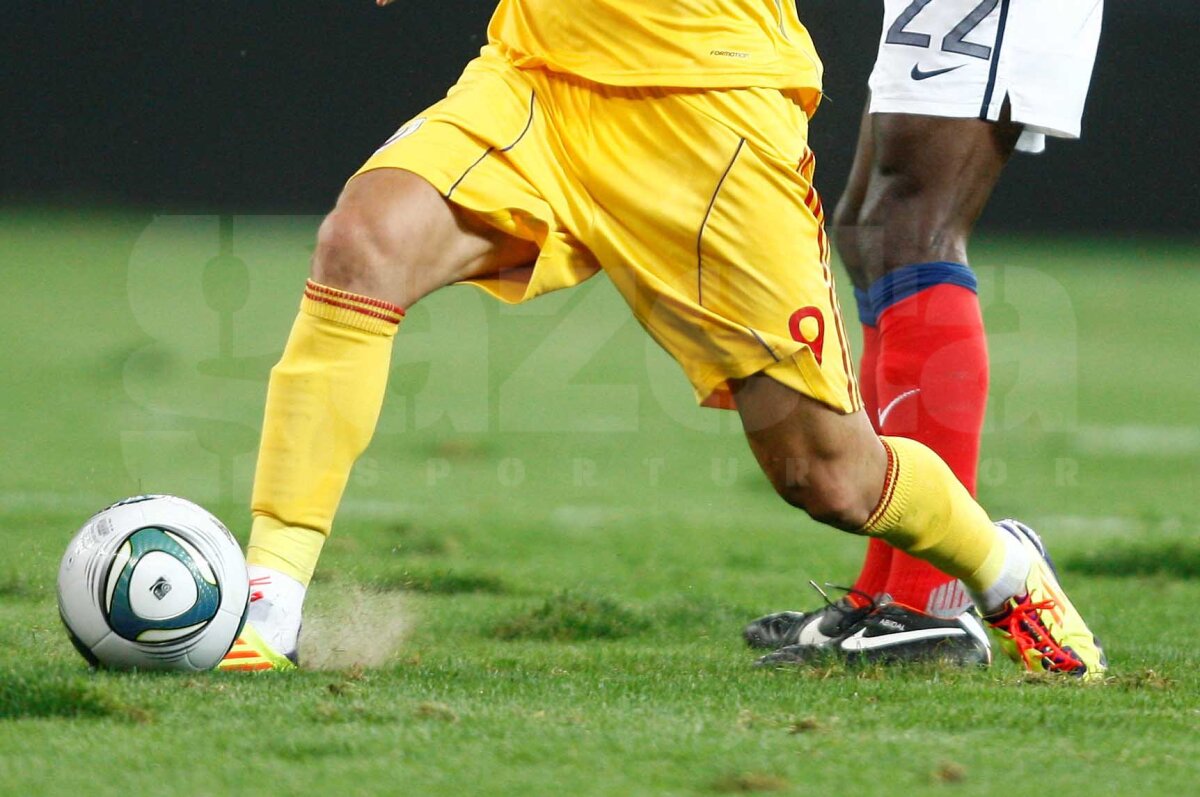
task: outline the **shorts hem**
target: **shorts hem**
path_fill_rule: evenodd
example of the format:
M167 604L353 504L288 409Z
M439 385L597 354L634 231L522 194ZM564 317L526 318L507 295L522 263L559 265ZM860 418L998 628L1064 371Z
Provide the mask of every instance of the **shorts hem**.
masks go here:
M804 352L809 351L806 347L801 346L794 351L777 358L773 355L742 361L737 368L728 371L712 370L693 383L697 403L705 408L736 410L736 402L728 384L732 380L740 380L756 374L764 374L787 387L818 402L841 415L849 415L861 408L855 406L847 391L843 400L835 402L815 391L806 375ZM810 367L820 374L820 366L812 363Z
M526 265L512 268L496 274L463 280L453 283L457 285L469 285L484 291L493 298L506 304L515 305L528 301L545 293L579 284L598 273L600 269L579 261L569 248L558 244L559 238L546 231L541 234L517 224L513 207L487 207L485 203L469 200L463 192L448 197L449 188L457 178L439 170L367 161L350 179L369 172L384 169L398 169L409 172L426 181L449 203L476 217L490 226L514 237L530 241L539 247L538 257ZM554 273L554 278L547 279L546 274ZM546 266L552 261L557 261L553 267Z
M995 104L995 111L989 110L985 118L980 114L981 102L962 103L936 102L924 101L901 97L882 97L872 94L869 112L873 114L880 113L898 113L947 118L981 118L985 121L994 122L998 120L1003 103ZM1048 124L1040 124L1022 111L1018 104L1012 103L1012 121L1024 125L1028 131L1056 138L1079 139L1079 130L1060 125Z

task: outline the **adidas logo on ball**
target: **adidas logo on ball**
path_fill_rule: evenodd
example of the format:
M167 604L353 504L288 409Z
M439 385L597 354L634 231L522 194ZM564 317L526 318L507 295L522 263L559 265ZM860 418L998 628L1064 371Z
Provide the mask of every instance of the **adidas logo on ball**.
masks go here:
M161 600L171 591L171 584L164 578L160 577L150 588L151 593L158 599Z

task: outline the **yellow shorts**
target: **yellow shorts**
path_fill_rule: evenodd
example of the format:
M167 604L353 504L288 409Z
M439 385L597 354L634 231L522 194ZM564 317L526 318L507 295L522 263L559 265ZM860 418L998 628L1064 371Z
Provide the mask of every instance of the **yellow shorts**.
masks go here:
M702 404L731 407L728 382L765 370L773 378L846 414L861 406L828 262L829 252L820 200L811 184L814 160L807 146L808 111L815 97L764 89L686 90L612 87L549 71L520 69L486 47L445 98L400 128L360 169L401 168L423 177L452 202L507 233L538 243L541 253L534 264L473 282L503 301L515 303L581 282L603 269L650 334L681 364Z

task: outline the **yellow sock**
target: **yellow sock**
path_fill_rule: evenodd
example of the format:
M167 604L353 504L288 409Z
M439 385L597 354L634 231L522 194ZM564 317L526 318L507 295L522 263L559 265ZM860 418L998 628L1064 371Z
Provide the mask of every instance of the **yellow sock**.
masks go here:
M938 456L924 445L909 439L889 437L882 439L888 454L888 471L881 500L861 531L872 536L880 537L898 549L929 562L946 573L960 579L971 592L980 593L994 586L1005 570L1009 547L988 516Z
M405 312L399 307L309 281L281 361L271 371L261 443L252 498L253 523L246 562L279 570L307 586L339 503L352 466L372 438L384 397L394 335Z

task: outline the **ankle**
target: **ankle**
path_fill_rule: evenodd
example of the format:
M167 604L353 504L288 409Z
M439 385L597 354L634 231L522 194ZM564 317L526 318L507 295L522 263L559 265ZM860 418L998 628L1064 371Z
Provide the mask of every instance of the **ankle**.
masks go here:
M980 613L986 616L999 612L1010 598L1018 597L1024 594L1029 573L1033 564L1028 551L1021 543L1010 534L997 527L997 532L1004 547L998 553L1003 557L997 572L987 583L980 583L976 580L964 579L970 588L970 593Z
M296 650L301 623L303 603L306 591L305 586L295 579L276 570L259 565L249 565L247 569L250 582L250 603L247 620L272 648L286 655Z

